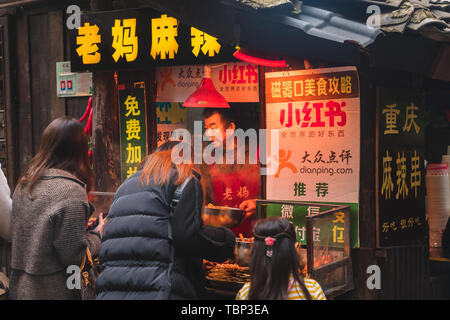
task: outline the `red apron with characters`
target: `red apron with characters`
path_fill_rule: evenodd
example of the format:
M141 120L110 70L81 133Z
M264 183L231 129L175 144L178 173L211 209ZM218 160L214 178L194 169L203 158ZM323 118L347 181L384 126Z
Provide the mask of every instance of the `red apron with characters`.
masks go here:
M223 174L219 173L215 170L214 165L211 165L211 173L214 191L214 205L219 206L224 206L238 208L243 201L259 198L260 192L260 170L258 165L244 165L241 170L227 174ZM248 238L253 236L253 227L257 218L256 215L245 220L237 227L231 230L239 237L239 233Z

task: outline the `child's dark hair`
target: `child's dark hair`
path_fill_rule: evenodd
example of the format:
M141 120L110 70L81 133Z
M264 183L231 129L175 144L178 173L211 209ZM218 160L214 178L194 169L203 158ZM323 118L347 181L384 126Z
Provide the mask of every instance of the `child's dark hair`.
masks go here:
M304 283L303 278L300 272L300 257L295 247L296 239L295 230L292 223L286 219L277 217L272 217L260 221L255 225L254 232L255 240L251 255L250 263L251 279L249 295L249 300L287 300L288 294L289 279L291 274L296 282L299 283L306 299L311 300L311 296ZM267 246L265 240L268 236L276 240L273 243L271 257L267 254Z

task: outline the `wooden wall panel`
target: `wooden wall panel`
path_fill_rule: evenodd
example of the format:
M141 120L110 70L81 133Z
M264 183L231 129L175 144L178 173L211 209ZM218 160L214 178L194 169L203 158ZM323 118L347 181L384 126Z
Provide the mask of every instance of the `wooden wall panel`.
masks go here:
M16 97L16 109L14 115L18 120L14 124L17 134L17 140L21 146L16 152L17 169L15 181L25 169L32 157L37 153L41 139L42 132L51 121L60 116L68 115L78 119L83 113L87 105L88 97L72 98L58 98L56 94L56 62L65 61L65 54L68 50L65 45L65 28L63 12L59 10L46 11L42 10L38 12L23 11L13 17L15 30L14 39L15 45L12 49L14 58Z
M83 115L86 109L89 97L73 97L69 98L59 98L65 102L65 114L71 117L78 119ZM59 61L70 61L70 52L71 48L68 34L68 30L63 25L63 38L65 50L64 59ZM85 125L86 122L82 123Z
M22 173L33 156L34 153L33 140L31 102L31 90L29 45L28 18L26 15L17 15L15 20L16 36L15 56L16 80L16 104L17 108L16 112L17 120L17 139L20 143L20 147L17 151L18 171L18 176Z
M73 118L78 119L83 115L86 109L88 103L89 97L74 97L72 98L62 98L65 100L66 106L65 114ZM84 125L86 124L86 120L83 124Z
M48 71L49 75L50 119L54 119L58 117L66 115L66 98L58 98L56 94L56 62L60 62L64 61L64 36L63 34L65 25L63 19L63 15L61 11L53 11L48 13L48 28L49 32L48 36L49 44L48 42L49 63L49 67Z
M50 65L48 48L49 44L48 14L38 14L29 17L29 30L31 74L30 73L31 83L31 96L32 118L33 126L32 130L33 134L33 142L35 154L38 151L41 139L42 132L49 123L51 119L51 112L50 97L51 93L50 84L50 75L49 71Z

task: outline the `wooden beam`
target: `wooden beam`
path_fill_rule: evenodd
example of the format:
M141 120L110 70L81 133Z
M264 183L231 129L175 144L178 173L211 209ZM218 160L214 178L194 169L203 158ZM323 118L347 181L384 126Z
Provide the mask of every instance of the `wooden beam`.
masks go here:
M21 0L19 1L11 1L7 3L0 4L0 9L15 7L19 7L27 5L36 4L44 2L43 0Z
M112 4L112 0L90 0L90 6L92 11L101 11L112 10L113 8Z

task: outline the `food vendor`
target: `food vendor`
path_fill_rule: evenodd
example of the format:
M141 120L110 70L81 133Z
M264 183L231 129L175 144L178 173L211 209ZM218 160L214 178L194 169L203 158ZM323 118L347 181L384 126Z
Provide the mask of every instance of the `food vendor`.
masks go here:
M202 163L200 170L202 177L201 179L204 191L204 205L211 204L218 206L224 206L238 208L245 211L246 215L242 223L237 227L232 230L238 237L240 233L245 237L251 237L253 225L256 221L256 199L260 197L260 168L257 159L257 154L249 154L249 147L246 138L246 143L240 146L232 135L237 128L236 118L231 108L205 108L203 114L205 129L205 134L209 137L215 148L222 148L224 160L222 164L216 163L210 164ZM240 151L245 153L245 164L238 164L237 157ZM234 161L227 163L227 156L230 152L234 152ZM222 137L221 140L216 137Z

